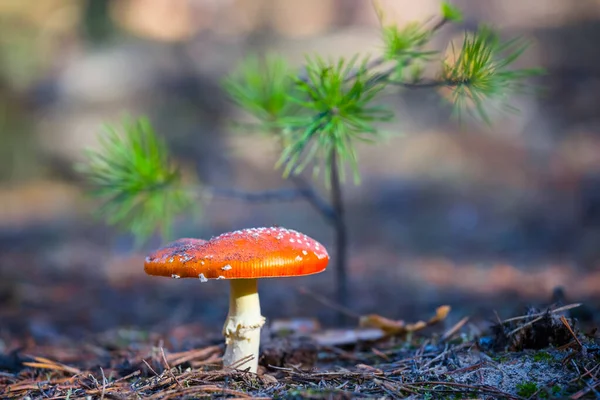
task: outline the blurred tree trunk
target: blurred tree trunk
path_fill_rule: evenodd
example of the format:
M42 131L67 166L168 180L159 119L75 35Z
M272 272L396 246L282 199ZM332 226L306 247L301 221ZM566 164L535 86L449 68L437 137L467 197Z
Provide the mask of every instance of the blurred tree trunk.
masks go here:
M84 36L89 42L97 44L102 43L109 39L112 35L114 28L109 12L112 0L87 0L84 8L83 6L83 22L82 27Z

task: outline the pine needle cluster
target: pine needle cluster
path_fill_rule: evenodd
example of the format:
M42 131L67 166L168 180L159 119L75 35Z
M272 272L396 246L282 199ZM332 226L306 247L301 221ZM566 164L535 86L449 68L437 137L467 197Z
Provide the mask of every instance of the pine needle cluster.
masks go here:
M447 89L457 117L471 115L491 124L487 107L499 104L506 110L515 110L510 107L511 97L523 91L529 78L541 72L536 69L514 69L515 62L527 48L528 43L520 38L502 41L497 33L485 26L474 32L465 32L461 46L452 45L445 57L440 50L427 48L434 34L445 24L459 22L463 19L460 10L447 1L442 3L440 21L431 28L421 24L410 24L403 28L390 24L382 26L382 51L379 57L371 59L357 55L349 59L328 59L318 56L307 57L302 71L296 71L280 56L250 57L243 61L222 82L232 101L258 121L251 128L275 135L282 148L276 167L281 168L284 177L301 173L310 165L316 175L322 174L331 187L343 180L346 166L352 171L355 182L359 182L359 165L356 147L359 142L376 143L381 135L381 123L388 121L395 115L384 103L383 95L399 88L438 87ZM148 120L143 118L136 121L127 121L118 129L109 127L100 138L100 147L88 153L87 162L80 168L94 188L93 194L104 201L100 213L111 223L120 224L140 238L146 238L159 226L166 234L174 217L191 206L192 200L181 179L181 175L169 160L166 145L153 130ZM438 63L439 71L433 78L425 79L421 74L426 63Z

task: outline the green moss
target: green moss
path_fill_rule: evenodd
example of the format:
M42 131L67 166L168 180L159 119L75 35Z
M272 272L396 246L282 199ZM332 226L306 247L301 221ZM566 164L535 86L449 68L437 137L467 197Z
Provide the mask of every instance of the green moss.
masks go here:
M524 383L517 384L516 387L517 391L517 395L521 396L522 397L528 398L535 394L539 389L537 384L534 382L522 382Z
M496 355L492 357L492 360L498 363L503 363L509 361L510 361L510 357L506 354L499 354L501 355Z
M560 397L563 393L561 386L555 385L550 388L545 388L540 389L536 383L531 381L519 384L516 386L517 390L517 395L522 396L520 397L528 398L536 394L536 398L543 399L547 399L551 397Z
M561 386L559 385L554 385L551 389L550 391L552 395L556 397L561 396L563 391Z
M546 352L541 351L536 353L535 353L533 357L533 361L538 362L544 362L548 363L554 361L554 357L548 353Z

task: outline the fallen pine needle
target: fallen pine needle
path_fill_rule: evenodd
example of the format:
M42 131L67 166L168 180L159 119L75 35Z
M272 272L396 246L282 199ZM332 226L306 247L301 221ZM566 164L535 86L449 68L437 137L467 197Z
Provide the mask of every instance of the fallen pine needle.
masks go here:
M51 370L67 372L76 375L82 373L79 369L62 364L56 362L43 357L32 357L37 362L24 362L23 365L28 366L34 368L47 369Z
M502 321L503 324L510 322L537 317L542 317L548 313L552 314L553 313L557 313L570 310L581 306L583 304L581 303L575 303L567 305L545 312L538 313L536 314L519 316L510 318Z
M165 355L164 348L162 347L160 348L161 352L162 358L164 362L166 368L169 374L174 381L180 389L183 389L183 387L177 379L168 363L167 359Z
M583 349L583 346L581 342L569 324L567 320L564 316L561 316L560 319L561 321L569 331L579 346L580 349Z
M469 318L470 317L466 316L459 321L442 335L441 340L443 342L448 340L452 337L468 322Z

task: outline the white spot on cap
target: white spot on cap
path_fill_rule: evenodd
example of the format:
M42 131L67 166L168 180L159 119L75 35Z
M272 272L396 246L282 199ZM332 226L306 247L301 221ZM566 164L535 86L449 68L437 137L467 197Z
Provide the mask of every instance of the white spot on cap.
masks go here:
M225 271L232 269L231 265L227 264L228 265L223 266L221 269Z
M204 265L206 263L203 261L201 261L201 265Z
M171 263L175 260L174 259L172 256L169 260L170 264Z
M309 253L305 250L302 250L303 255L307 255Z
M203 282L203 283L208 281L208 279L203 275L205 274L201 273L198 275L201 282Z
M171 277L175 279L180 279L180 276L175 274L172 274Z
M291 238L288 240L292 243L293 243L296 241L292 238Z
M295 259L295 261L302 261L303 258L302 257L298 255Z

